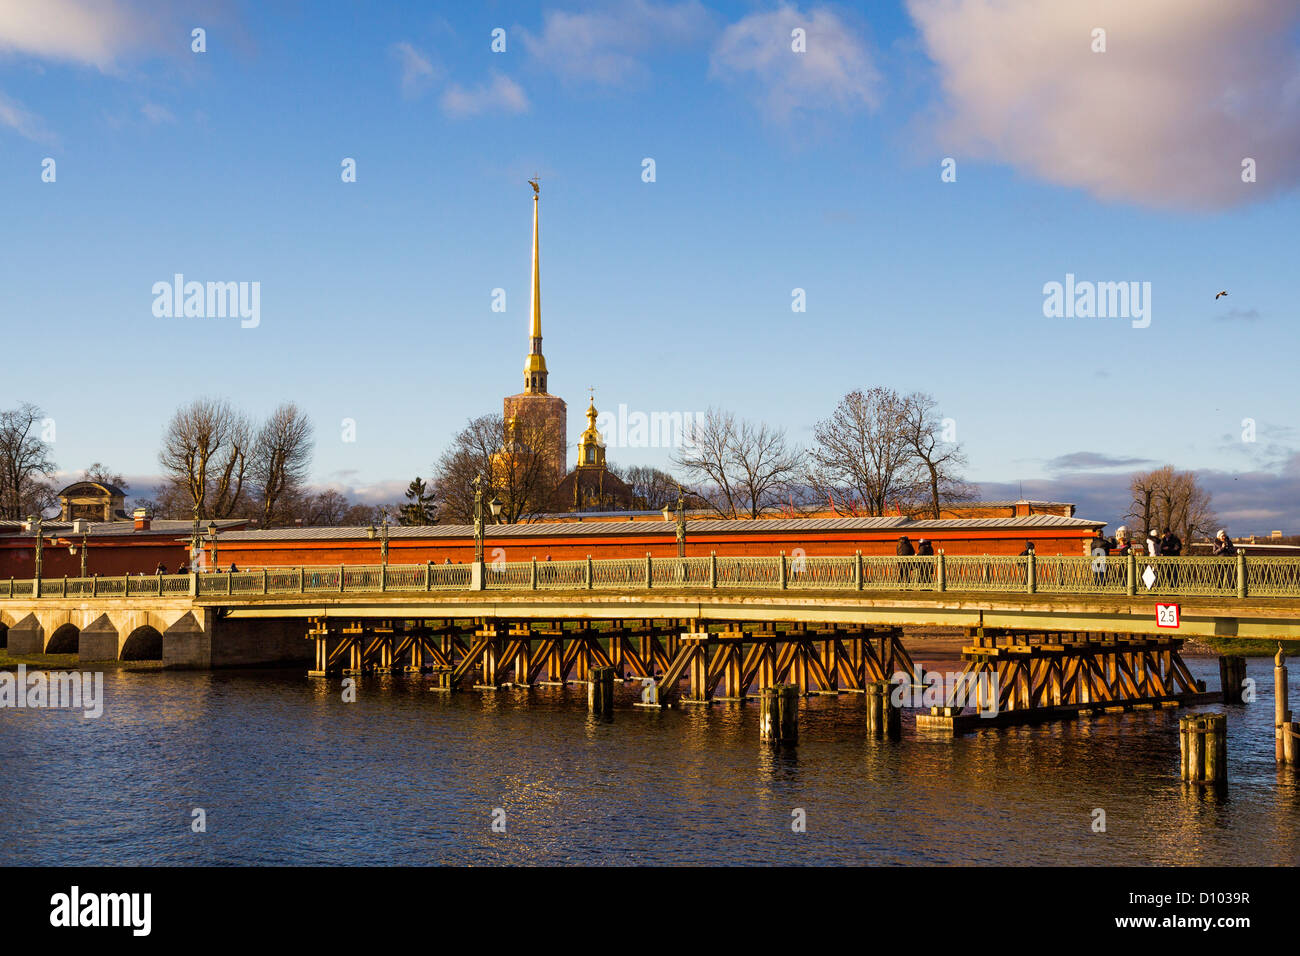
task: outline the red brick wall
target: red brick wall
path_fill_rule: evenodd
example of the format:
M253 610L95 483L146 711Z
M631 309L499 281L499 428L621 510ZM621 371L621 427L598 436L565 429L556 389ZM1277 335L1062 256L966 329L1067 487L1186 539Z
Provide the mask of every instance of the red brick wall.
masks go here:
M506 561L553 560L616 558L642 558L648 552L656 556L676 555L675 537L668 535L584 535L573 538L514 537L493 539L490 533L485 538L485 559L490 562L500 557ZM688 527L687 555L707 556L711 551L730 556L774 556L783 550L788 554L801 547L806 555L850 555L860 549L864 555L894 555L897 535L874 536L841 532L813 535L771 534L690 536ZM375 541L333 542L295 542L275 541L238 543L233 541L220 543L219 560L224 567L233 561L241 567L325 564L379 564L380 548ZM1010 538L1005 532L955 533L932 539L935 549L954 554L1019 555L1027 540L1033 540L1038 555L1085 555L1090 533L1045 529L1038 532L1018 532ZM390 540L389 564L472 562L474 550L472 538L449 540Z

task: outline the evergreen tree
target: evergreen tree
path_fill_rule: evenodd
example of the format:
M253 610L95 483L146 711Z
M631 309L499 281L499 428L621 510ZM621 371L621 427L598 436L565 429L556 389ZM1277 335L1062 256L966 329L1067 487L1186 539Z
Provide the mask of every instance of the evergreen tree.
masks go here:
M418 475L410 484L406 492L408 503L402 506L399 513L399 524L405 526L431 525L437 522L437 512L434 502L434 494L428 488L426 483Z

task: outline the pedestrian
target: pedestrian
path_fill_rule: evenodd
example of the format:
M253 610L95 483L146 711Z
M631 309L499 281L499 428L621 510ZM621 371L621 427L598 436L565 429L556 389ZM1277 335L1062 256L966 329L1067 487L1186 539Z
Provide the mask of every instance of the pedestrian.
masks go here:
M1115 547L1115 552L1119 555L1128 555L1134 552L1128 528L1122 525L1116 530Z
M186 562L182 561L177 569L177 574L186 574L190 573L189 568Z
M922 538L917 540L916 553L918 557L933 558L935 553L932 543L927 539ZM925 561L919 568L920 579L923 584L928 585L932 582L934 575L934 561Z
M229 573L237 573L238 569L235 563L233 561L229 567Z
M1089 543L1088 552L1092 559L1092 568L1094 584L1099 589L1104 586L1106 575L1106 557L1111 549L1115 547L1115 542L1105 537L1099 527Z
M159 562L156 568L155 574L165 575L167 573L166 568L164 563Z
M1160 548L1159 553L1163 556L1179 556L1181 553L1182 543L1178 536L1171 530L1167 530L1162 535L1159 542Z
M900 535L896 547L896 555L902 557L913 557L916 553L914 548L907 535ZM910 583L911 575L911 562L898 562L900 583L905 584Z
M1160 552L1160 541L1156 531L1153 529L1147 531L1146 538L1146 546L1148 556L1157 556Z
M1231 557L1236 555L1236 547L1227 535L1226 530L1220 529L1217 533L1212 550L1213 556L1220 556Z
M1025 544L1025 548L1020 552L1019 556L1026 556L1034 554L1034 545L1032 541L1026 539Z
M1235 546L1224 529L1220 529L1217 533L1213 543L1212 556L1229 558L1235 557L1237 552ZM1226 567L1219 568L1216 576L1219 586L1225 590L1236 592L1237 584L1236 580L1237 570L1235 563L1231 563Z

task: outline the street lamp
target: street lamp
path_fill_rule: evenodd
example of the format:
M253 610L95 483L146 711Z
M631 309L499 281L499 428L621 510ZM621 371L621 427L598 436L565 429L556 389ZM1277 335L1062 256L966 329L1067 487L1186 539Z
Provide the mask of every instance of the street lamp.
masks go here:
M211 543L212 565L214 569L219 568L218 559L218 545L217 540L218 528L214 521L210 521L207 527L208 536Z
M685 546L686 526L684 508L684 496L680 485L678 485L678 494L675 515L671 505L665 505L662 511L665 522L676 520L676 538L679 557L685 557Z
M193 507L193 521L190 554L190 561L192 565L198 563L201 555L200 534L200 524L199 505L196 500Z

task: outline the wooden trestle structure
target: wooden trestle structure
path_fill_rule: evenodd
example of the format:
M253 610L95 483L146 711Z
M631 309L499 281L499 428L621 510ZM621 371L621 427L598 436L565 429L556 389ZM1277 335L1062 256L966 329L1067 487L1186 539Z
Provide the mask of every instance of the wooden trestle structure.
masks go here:
M1175 637L1105 633L1031 632L975 627L967 632L971 643L961 649L965 667L946 706L931 707L928 714L917 714L918 727L961 733L982 728L1073 717L1079 714L1173 707L1222 701L1222 692L1207 692L1205 682L1194 679L1179 654L1185 639ZM997 699L955 699L955 692L987 689ZM986 710L987 716L967 711Z
M519 687L586 682L593 667L612 667L617 681L654 682L655 693L642 699L662 706L679 699L685 703L708 703L714 700L746 700L765 688L790 683L802 694L862 693L869 682L889 680L896 671L915 676L914 665L901 641L902 628L760 624L731 624L712 631L691 620L507 621L496 619L413 621L312 618L308 636L316 644L312 676L373 673L433 674L436 689Z

